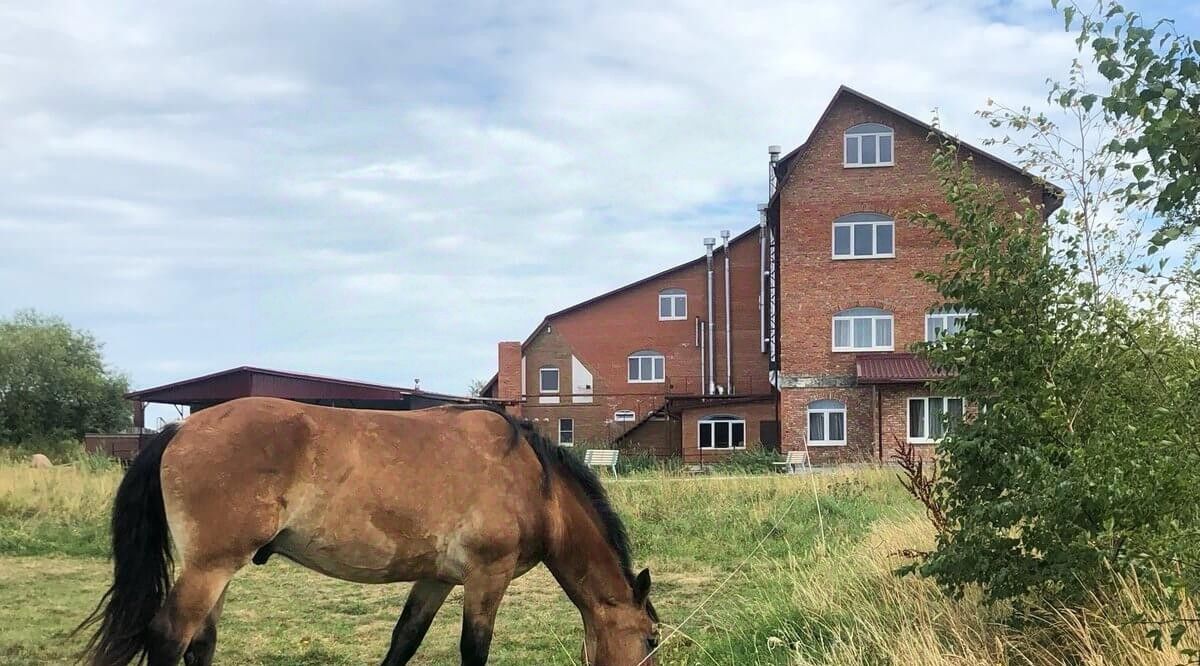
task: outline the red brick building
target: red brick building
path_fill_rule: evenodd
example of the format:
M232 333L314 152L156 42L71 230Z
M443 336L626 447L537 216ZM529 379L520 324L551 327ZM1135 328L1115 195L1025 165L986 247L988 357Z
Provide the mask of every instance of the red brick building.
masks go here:
M837 91L805 142L780 159L778 148L771 151L772 196L756 226L720 242L700 258L549 315L524 342L500 342L498 372L484 394L505 401L562 444L585 442L682 457L689 462L715 459L741 449L762 446L783 451L807 446L815 462L885 459L897 438L926 445L938 437L944 415L961 412L962 400L928 395L929 367L907 351L913 344L954 326L962 315L936 312L937 294L914 274L938 266L945 249L933 235L904 221L906 211L950 212L930 167L935 146L929 125L844 86ZM1017 197L1028 196L1049 214L1059 205L1062 195L1011 164L960 142L961 149L974 158L977 174Z

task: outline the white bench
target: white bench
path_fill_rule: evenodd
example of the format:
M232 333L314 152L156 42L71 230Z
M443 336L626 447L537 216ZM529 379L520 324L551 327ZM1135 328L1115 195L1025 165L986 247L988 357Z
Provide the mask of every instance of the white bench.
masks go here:
M606 467L610 468L614 476L617 476L617 465L619 457L619 450L611 449L590 449L585 452L584 459L585 464L592 467Z
M781 468L789 474L797 473L801 468L810 469L808 454L806 450L792 450L787 453L785 460L773 463L777 467Z

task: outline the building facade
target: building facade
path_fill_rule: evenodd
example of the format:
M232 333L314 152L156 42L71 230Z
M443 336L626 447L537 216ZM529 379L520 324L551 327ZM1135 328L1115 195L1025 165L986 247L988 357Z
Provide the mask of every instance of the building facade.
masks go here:
M736 236L715 242L705 256L547 316L525 342L500 342L498 375L484 389L564 445L585 442L701 462L759 446L781 451L807 447L815 463L886 459L897 442L932 445L946 421L963 411L961 399L928 395L931 368L909 351L912 345L956 328L965 314L940 310L936 291L916 278L917 271L937 269L947 249L931 233L906 221L908 212L951 213L930 167L941 134L925 123L844 86L837 91L805 142L780 159L778 148L771 151L772 200L760 209L760 223ZM973 159L977 175L999 186L1015 200L1027 197L1048 215L1061 202L1061 194L1013 165L959 142L959 150Z

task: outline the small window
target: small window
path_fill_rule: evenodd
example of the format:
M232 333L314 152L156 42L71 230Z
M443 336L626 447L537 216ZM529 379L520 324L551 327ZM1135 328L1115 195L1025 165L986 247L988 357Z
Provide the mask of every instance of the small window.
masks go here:
M932 313L926 315L925 342L935 342L948 335L952 335L963 329L970 314L966 312L944 310Z
M628 356L628 381L634 383L661 383L665 381L665 357L659 353L652 351L640 351Z
M559 393L559 370L554 367L544 367L539 370L540 384L540 393Z
M838 446L846 444L846 408L843 402L835 400L817 400L808 405L808 444L812 446Z
M636 413L631 410L619 410L614 413L614 422L631 422L636 420Z
M890 127L875 123L865 123L851 127L844 134L844 168L887 166L893 165L893 154L894 132Z
M659 320L681 320L687 318L687 299L686 292L681 289L672 288L663 290L659 293Z
M745 421L735 416L716 415L703 418L698 423L698 445L700 449L745 449Z
M894 220L886 215L875 213L862 212L842 216L833 221L833 259L890 258L895 257L894 246Z
M569 418L560 418L558 422L558 441L561 446L573 446L574 442L574 438L573 419Z
M961 421L963 416L963 402L962 398L940 397L924 397L920 398L910 398L908 402L908 440L912 442L925 443L936 442L942 438L953 424Z
M837 313L833 318L833 351L891 351L893 347L893 318L891 313L875 308L854 308Z

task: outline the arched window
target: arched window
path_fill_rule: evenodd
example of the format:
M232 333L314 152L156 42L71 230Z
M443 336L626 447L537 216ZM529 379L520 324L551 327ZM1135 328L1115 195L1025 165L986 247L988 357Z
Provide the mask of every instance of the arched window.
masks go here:
M551 366L546 366L539 369L539 387L540 393L559 393L559 372L558 368Z
M681 320L687 318L687 298L685 290L677 288L668 288L659 292L659 320Z
M665 381L665 359L663 355L657 352L649 350L643 350L631 354L628 358L628 381L634 383L661 383Z
M636 420L636 413L631 410L617 410L614 414L614 422L631 422Z
M891 313L877 308L857 307L834 314L832 321L832 348L834 352L851 351L891 351L893 347L893 317Z
M859 212L841 216L833 221L833 259L890 258L895 256L894 239L894 222L892 218L882 214L870 212Z
M925 319L925 342L936 342L945 336L954 334L965 327L967 318L971 315L970 311L953 308L945 308L928 313Z
M837 400L827 399L810 402L808 406L808 445L813 446L837 446L846 444L846 404Z
M863 123L847 129L844 135L844 168L887 166L893 165L893 149L894 133L891 127L876 123Z
M711 415L698 420L698 448L703 449L745 449L745 420L739 417L728 415Z

